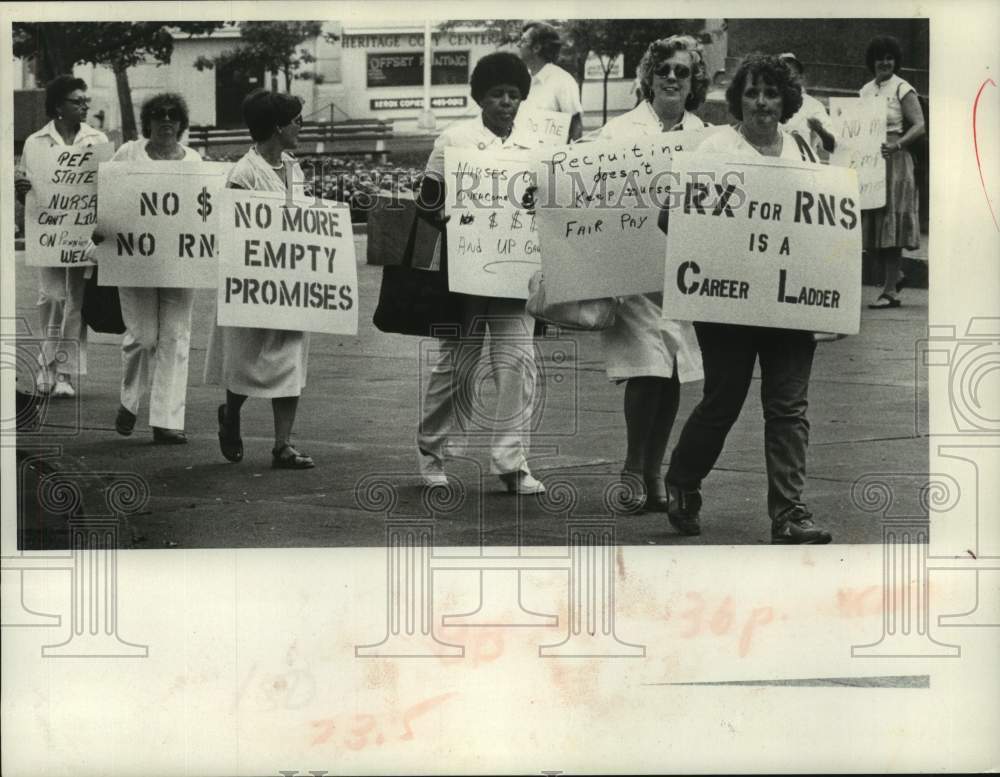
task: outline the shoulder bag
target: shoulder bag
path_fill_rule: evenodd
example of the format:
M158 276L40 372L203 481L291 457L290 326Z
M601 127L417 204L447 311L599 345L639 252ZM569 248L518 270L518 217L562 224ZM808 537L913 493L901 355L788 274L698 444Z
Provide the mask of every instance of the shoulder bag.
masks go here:
M527 302L527 312L538 320L567 330L580 331L597 331L607 329L613 326L616 320L617 298L603 298L565 302L552 304L547 302L544 281L541 271L537 271L529 281L529 296Z

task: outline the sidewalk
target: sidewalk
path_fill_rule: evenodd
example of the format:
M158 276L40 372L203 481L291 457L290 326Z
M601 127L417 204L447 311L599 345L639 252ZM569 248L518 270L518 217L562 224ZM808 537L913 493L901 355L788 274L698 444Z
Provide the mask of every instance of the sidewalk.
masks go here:
M357 337L313 335L307 386L299 406L295 444L315 458L318 467L302 472L271 470L272 421L269 401L248 400L241 425L247 455L241 464L226 463L217 449L216 406L225 398L221 387L203 385L201 378L213 307L212 292L201 289L196 296L189 380L186 446L153 446L144 405L134 435L125 439L113 431L120 377L119 336L93 335L88 350L89 372L77 387L82 401L50 401L41 435L21 435L20 450L60 443L62 454L49 462L58 469L91 473L82 512L100 509L103 489L116 472L138 473L149 483L150 499L143 513L131 517L120 539L126 548L369 546L384 544L384 513L367 511L380 494L370 483L379 477L395 487L398 501L393 514L427 515L423 490L418 487L414 441L420 397L419 340L380 333L370 324L382 270L360 264L360 331ZM463 482L464 494L459 505L436 505L435 543L445 545L557 545L566 541L566 514L559 482L579 491L573 516L608 516L602 495L617 479L624 454L623 388L606 381L597 333L540 341L546 394L530 458L533 472L550 486L550 499L508 497L497 478L488 474L488 439L472 438L465 456L449 470ZM861 475L883 472L912 473L915 487L927 469L928 443L915 431L915 343L926 334L927 291L907 289L901 309L863 312L860 335L818 346L810 392L811 443L806 497L817 521L832 531L836 542L880 542L879 519L851 504L851 485ZM680 538L661 515L619 516L616 522L617 541L624 544L761 544L769 542L759 390L754 385L716 469L704 483L703 534L697 538ZM31 516L26 534L29 547L57 547L66 542L65 515ZM17 253L17 315L37 328L35 274ZM701 383L684 385L672 442L700 395ZM364 261L366 237L357 236L358 257ZM867 304L878 291L866 286L862 297Z

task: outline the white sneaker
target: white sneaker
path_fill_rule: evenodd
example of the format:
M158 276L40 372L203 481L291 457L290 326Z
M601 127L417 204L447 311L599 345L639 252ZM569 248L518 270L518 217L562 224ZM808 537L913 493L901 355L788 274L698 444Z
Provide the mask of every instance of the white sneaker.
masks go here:
M445 473L441 472L442 473L426 473L422 474L423 485L428 488L441 487L449 487L449 482Z
M51 375L48 369L43 367L37 371L35 378L35 385L36 393L44 395L48 395L52 390L53 387Z
M418 464L424 487L435 487L448 486L449 482L445 473L442 461L430 455L418 450Z
M521 471L501 474L500 478L509 493L523 495L541 494L546 492L545 486L538 480L529 473Z
M59 373L51 394L52 398L74 398L76 393L68 375Z

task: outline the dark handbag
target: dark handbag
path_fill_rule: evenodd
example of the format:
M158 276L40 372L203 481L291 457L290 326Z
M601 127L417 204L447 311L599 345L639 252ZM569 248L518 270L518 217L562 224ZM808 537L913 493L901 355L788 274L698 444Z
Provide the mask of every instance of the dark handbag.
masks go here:
M94 267L93 272L86 284L82 309L82 316L85 323L95 332L114 334L122 334L127 330L122 317L119 290L117 286L98 286L98 268Z
M442 228L432 223L417 211L410 226L402 264L384 266L379 298L373 318L375 327L382 332L426 337L440 336L443 331L460 332L464 295L449 291L447 269L447 251ZM441 265L438 270L422 269L430 266L439 237L441 241ZM426 178L420 199L426 202L435 200L424 196L423 190L433 185Z

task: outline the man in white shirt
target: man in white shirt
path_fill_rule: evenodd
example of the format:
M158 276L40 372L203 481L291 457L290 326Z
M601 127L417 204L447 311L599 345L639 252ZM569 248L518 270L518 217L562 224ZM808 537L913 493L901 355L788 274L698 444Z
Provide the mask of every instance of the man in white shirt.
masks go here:
M798 76L802 85L802 106L785 124L785 129L796 132L802 136L818 154L821 147L827 154L832 153L835 147L834 127L831 118L821 102L807 93L805 89L804 66L793 53L787 52L779 55L779 59L791 68Z
M524 103L541 109L566 113L572 115L569 131L569 140L579 139L582 134L582 107L579 84L572 75L554 63L558 58L562 43L559 34L554 27L544 22L529 22L522 27L522 35L518 43L519 53L532 76L530 91Z

